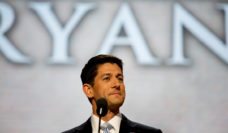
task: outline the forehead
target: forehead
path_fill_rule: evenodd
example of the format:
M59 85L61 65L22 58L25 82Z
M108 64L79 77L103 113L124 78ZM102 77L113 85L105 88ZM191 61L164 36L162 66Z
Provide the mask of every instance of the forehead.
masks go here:
M97 69L98 74L107 73L115 73L113 72L118 73L122 73L121 69L117 64L113 63L106 63L102 64L98 66L98 71Z

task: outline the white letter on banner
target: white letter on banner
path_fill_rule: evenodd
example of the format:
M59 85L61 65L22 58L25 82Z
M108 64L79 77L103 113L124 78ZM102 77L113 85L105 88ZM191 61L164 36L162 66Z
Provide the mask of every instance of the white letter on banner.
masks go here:
M40 3L35 2L31 3L31 8L36 11L36 12L39 16L52 36L54 45L53 48L53 54L51 58L50 59L50 63L55 64L71 64L73 63L73 59L69 57L68 53L69 43L69 37L71 34L73 30L79 23L82 19L90 10L94 9L95 5L90 3L78 4L75 8L77 9L73 14L69 21L68 21L63 28L60 23L61 22L59 22L51 9L51 4L50 2L46 2Z
M224 43L217 37L212 33L201 23L189 13L180 5L179 4L175 4L174 9L174 18L173 47L173 51L172 53L173 55L169 63L173 65L185 65L189 64L189 60L188 59L184 57L184 52L183 33L185 27L188 31L189 31L207 47L216 55L223 61L228 64L228 46L227 41L228 37L227 35L228 31L227 26L227 22L228 17L227 16L228 10L227 5L220 5L220 7L224 10L226 15L225 19L226 31L226 43Z
M31 62L30 58L24 55L9 41L5 34L6 34L8 30L12 27L13 24L15 19L15 15L12 8L8 5L4 3L0 2L0 15L1 19L0 28L0 51L8 60L14 62L12 63L29 64Z
M151 64L155 65L159 64L158 60L150 54L149 48L148 48L146 43L139 29L133 14L128 4L127 3L123 3L108 33L108 34L104 40L104 42L102 43L100 51L99 50L98 54L104 54L111 53L112 48L115 46L131 46L136 56L137 60L140 64L150 65ZM122 27L125 30L126 36L121 36L117 35L121 32Z

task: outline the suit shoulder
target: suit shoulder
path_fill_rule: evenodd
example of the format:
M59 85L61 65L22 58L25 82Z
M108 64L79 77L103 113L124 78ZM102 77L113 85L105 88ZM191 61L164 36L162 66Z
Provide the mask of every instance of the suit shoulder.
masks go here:
M147 133L162 133L162 131L160 129L146 125L139 123L135 122L131 122L134 123L135 127L134 125L136 132Z
M153 127L147 125L132 121L128 119L127 120L128 125L130 125L133 130L138 133L162 133L162 131L160 129Z
M79 126L73 128L65 131L61 133L78 133L83 126L84 128L84 124L86 123L84 123Z
M80 133L84 131L84 130L88 130L92 127L90 127L90 122L88 119L87 121L80 125L71 129L67 130L61 133Z
M63 132L61 133L77 133L78 132L77 127L70 129Z

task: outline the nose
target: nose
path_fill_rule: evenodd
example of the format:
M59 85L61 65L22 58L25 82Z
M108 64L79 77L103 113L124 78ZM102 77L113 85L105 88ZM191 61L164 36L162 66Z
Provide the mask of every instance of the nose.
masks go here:
M112 88L119 89L120 89L120 84L121 84L118 78L114 78L112 82Z

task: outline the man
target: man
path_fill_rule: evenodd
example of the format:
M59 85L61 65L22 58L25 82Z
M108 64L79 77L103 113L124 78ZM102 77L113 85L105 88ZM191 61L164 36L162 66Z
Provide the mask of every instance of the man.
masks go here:
M102 117L101 124L102 125L108 124L109 129L107 128L105 129L101 128L100 132L103 133L162 133L161 130L131 121L121 114L119 110L123 103L125 99L125 89L123 71L122 62L119 58L109 55L98 55L91 58L82 70L81 74L81 78L83 86L83 90L85 94L88 98L92 106L92 115L86 122L79 126L64 132L65 133L98 133L99 118L96 112L97 107L96 100L103 98L107 99L108 107L108 111L106 115Z

